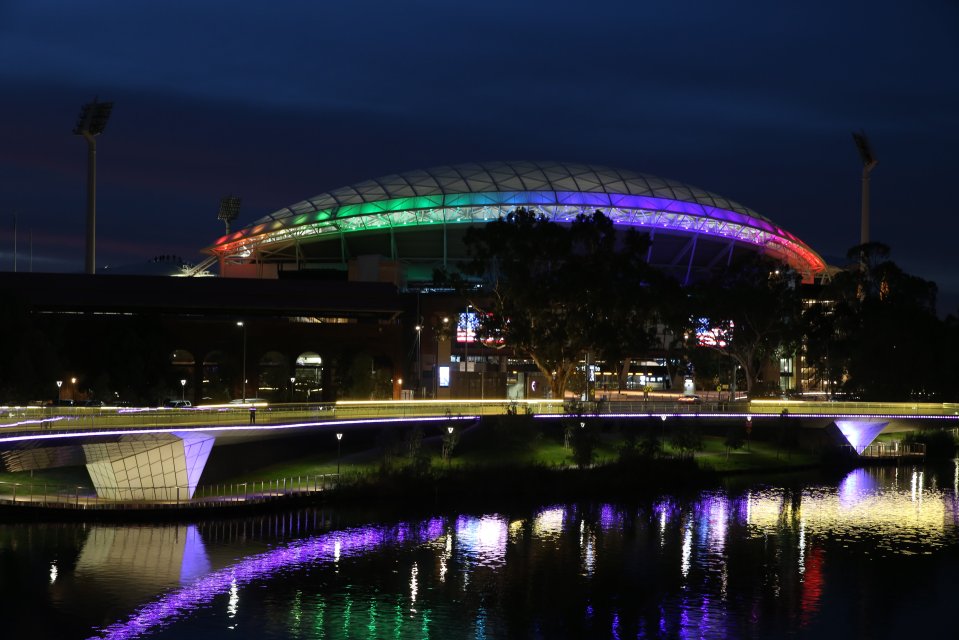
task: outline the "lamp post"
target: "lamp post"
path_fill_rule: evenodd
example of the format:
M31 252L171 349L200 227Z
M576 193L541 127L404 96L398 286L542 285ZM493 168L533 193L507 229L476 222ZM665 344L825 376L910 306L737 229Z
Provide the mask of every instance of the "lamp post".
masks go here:
M340 467L340 463L341 443L343 436L343 432L336 432L337 446L337 475L339 481Z
M449 328L449 317L445 315L442 319L442 323L441 328L437 331L435 336L434 367L432 384L433 390L433 397L438 398L438 394L439 358L438 354L439 348L439 343L441 336L445 339L450 339Z
M58 404L62 403L62 387L63 381L61 380L56 380L56 385L58 389Z
M236 325L241 328L242 332L242 384L243 388L242 393L242 400L244 404L246 401L246 386L247 382L246 377L246 327L244 321L237 321Z
M421 337L422 325L418 323L415 327L416 335L417 356L416 359L416 375L414 379L416 383L415 392L417 396L421 386L422 379L421 356Z
M181 389L181 401L185 401L185 388L187 381L186 379L180 379Z
M295 381L296 379L294 375L289 378L290 382L290 399L291 403L294 402L294 397Z
M471 305L467 303L465 316L464 329L464 372L469 373L468 356L468 349L470 333L470 311ZM469 389L468 382L467 384L467 390Z
M72 393L72 400L75 405L76 401L76 386L77 378L75 377L71 377Z
M447 428L447 432L446 453L446 457L448 465L448 470L451 466L451 461L453 446L453 437L454 427L450 424Z

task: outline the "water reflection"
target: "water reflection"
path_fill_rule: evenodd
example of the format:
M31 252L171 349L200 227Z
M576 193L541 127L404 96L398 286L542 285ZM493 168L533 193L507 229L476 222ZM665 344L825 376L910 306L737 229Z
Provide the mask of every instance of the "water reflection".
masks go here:
M955 493L947 493L925 486L924 471L916 470L911 471L909 492L897 489L897 469L855 469L841 481L837 490L814 488L795 493L774 489L748 495L748 523L753 535L769 535L789 523L801 523L803 546L807 537L823 537L846 542L867 539L881 555L913 552L920 547L927 549L940 547L954 540Z
M125 589L145 590L157 590L178 584L185 584L208 573L211 566L202 540L195 525L151 526L116 526L96 525L91 528L76 565L75 574L83 580L108 581L113 584L122 583Z
M135 638L185 615L196 611L224 592L229 594L228 612L232 618L238 613L239 587L261 578L276 577L286 571L320 562L332 561L335 547L341 557L364 553L385 545L401 545L409 542L420 543L440 535L442 524L439 520L430 520L414 525L404 523L391 527L367 527L342 531L295 541L268 552L251 556L226 569L213 572L185 587L167 594L141 608L127 621L107 627L98 637L116 639Z
M505 561L508 533L507 521L503 516L491 515L478 518L465 516L456 519L456 530L457 548L465 563L488 567L496 567L502 565Z
M274 539L275 547L211 568L208 558L214 536L210 527L92 527L74 567L47 562L39 566L58 587L68 573L122 586L142 579L167 586L130 609L133 614L99 632L101 638L190 637L226 627L249 637L303 638L324 637L395 638L498 637L777 637L805 629L810 636L863 635L848 613L879 619L890 615L876 591L879 584L915 584L914 561L932 553L947 576L959 570L959 544L956 539L957 464L944 476L919 468L854 470L835 483L753 488L743 491L707 491L690 498L670 498L637 504L555 504L509 513L463 514L385 525L358 527L292 539Z

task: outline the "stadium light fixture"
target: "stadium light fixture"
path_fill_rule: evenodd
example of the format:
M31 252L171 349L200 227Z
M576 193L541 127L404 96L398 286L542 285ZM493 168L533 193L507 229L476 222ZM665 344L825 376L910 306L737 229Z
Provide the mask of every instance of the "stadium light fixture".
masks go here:
M81 136L87 141L88 147L87 211L85 272L89 274L95 273L96 193L96 137L103 133L113 108L113 102L100 102L95 98L93 102L83 105L74 130L72 134Z
M231 233L231 222L237 218L239 214L241 200L238 196L229 195L221 198L218 215L218 219L223 221L225 225L225 234L228 235Z
M861 231L860 244L863 245L869 242L870 210L869 189L870 173L879 162L864 131L852 134L863 165L862 176L861 217Z

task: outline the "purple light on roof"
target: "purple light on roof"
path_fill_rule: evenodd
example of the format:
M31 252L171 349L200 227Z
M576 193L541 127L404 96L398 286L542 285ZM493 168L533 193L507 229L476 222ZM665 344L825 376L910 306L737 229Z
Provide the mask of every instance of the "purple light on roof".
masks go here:
M835 424L849 444L856 450L857 454L861 454L865 449L881 432L888 425L888 421L881 422L856 420L836 420Z
M119 622L104 628L91 638L122 640L137 638L156 628L170 623L211 602L216 596L228 593L233 585L242 586L254 580L271 576L282 571L374 551L381 546L403 542L417 544L437 538L444 532L445 522L440 519L432 519L415 525L402 524L391 527L367 527L344 530L296 541L273 550L248 557L240 562L212 573L187 586L167 594L137 610L126 622Z

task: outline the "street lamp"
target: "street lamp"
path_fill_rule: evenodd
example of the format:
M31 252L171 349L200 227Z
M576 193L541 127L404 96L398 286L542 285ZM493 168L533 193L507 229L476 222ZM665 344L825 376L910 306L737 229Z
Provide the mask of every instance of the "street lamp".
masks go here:
M83 106L72 134L81 136L88 142L88 169L87 192L86 257L85 268L86 273L95 274L95 240L96 218L96 137L104 131L113 107L113 102L105 102L101 103L95 100Z
M421 337L422 325L420 324L415 325L416 337L417 355L416 362L416 375L414 379L416 383L414 394L416 395L421 385L422 379L421 356Z
M61 380L56 380L56 385L58 389L58 404L63 402L62 401L62 387L63 381Z
M336 433L337 445L337 475L339 480L340 468L340 462L341 444L343 433L341 432Z
M448 465L448 470L451 465L451 461L453 446L453 437L454 427L450 424L447 428L447 441L445 444L445 452Z
M243 387L242 394L242 400L244 404L246 401L246 386L247 382L246 377L246 327L243 321L237 321L236 325L242 329L242 383Z
M71 378L72 390L72 399L75 404L76 402L76 384L77 380L76 376Z
M291 403L294 402L294 397L295 381L296 379L294 375L289 378L290 382L290 395Z
M188 380L184 379L180 379L181 389L181 401L185 401L185 386Z
M470 313L471 305L467 303L465 316L464 345L464 372L469 372L468 357L468 348L470 335ZM468 385L466 389L470 389Z
M432 379L433 397L437 399L438 395L439 358L439 343L441 336L445 339L450 339L449 326L449 317L445 315L442 319L442 326L435 333L434 367Z

